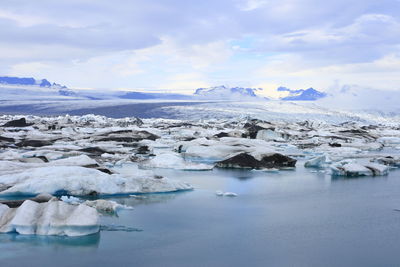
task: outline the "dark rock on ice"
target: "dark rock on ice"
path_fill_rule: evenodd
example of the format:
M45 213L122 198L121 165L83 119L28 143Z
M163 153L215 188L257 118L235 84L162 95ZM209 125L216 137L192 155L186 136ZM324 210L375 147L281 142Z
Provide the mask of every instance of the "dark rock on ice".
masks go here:
M339 143L329 143L329 146L332 147L340 147L343 146Z
M49 140L24 140L16 144L19 147L36 147L49 146L53 144L53 142Z
M160 137L156 135L146 131L139 131L135 132L129 132L125 133L125 132L110 133L106 136L105 137L101 137L95 141L106 141L125 142L137 142L143 140L150 140L155 141L155 140L160 138Z
M0 136L0 141L5 142L14 143L15 141L15 139L13 138L11 138Z
M284 155L278 153L274 153L274 154L266 156L263 157L261 161L263 167L270 168L278 168L295 167L297 160L294 159Z
M21 119L9 121L3 125L1 126L4 127L25 127L33 125L35 123L27 123L25 118L21 118Z
M247 135L242 136L246 138L249 137L251 139L255 139L257 135L258 131L263 130L267 129L266 128L256 125L257 124L246 123L244 126L244 127L247 131Z
M225 132L221 132L219 133L214 135L214 137L222 138L223 137L229 137L229 134Z
M252 156L246 153L241 153L239 154L234 156L230 158L216 163L216 166L222 168L255 168L253 169L261 168L261 162L256 159Z
M137 151L137 154L146 154L150 152L149 147L147 146L140 146Z
M230 158L216 163L216 166L222 168L249 168L253 169L270 168L280 168L295 167L296 162L297 160L278 153L274 153L269 155L264 156L261 160L257 160L256 158L251 155L247 153L240 153Z

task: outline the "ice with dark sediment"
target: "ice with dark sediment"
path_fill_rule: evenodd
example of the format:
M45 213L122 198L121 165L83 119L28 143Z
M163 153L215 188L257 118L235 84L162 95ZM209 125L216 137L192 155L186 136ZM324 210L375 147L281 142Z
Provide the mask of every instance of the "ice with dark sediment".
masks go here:
M385 149L398 147L400 131L396 124L390 123L369 124L360 122L346 122L336 123L307 120L298 121L288 120L264 120L239 117L217 117L205 120L138 119L133 118L114 119L96 115L47 117L4 115L0 117L0 129L0 194L5 195L67 192L72 195L98 195L165 192L193 189L185 182L155 175L152 169L201 170L210 170L215 166L225 168L249 168L268 171L294 167L299 160L306 159L304 166L331 169L334 175L346 173L365 175L382 175L388 172L382 165L393 167L399 166L399 161L394 155L382 153ZM357 162L344 164L339 163L345 159L366 159L370 164Z

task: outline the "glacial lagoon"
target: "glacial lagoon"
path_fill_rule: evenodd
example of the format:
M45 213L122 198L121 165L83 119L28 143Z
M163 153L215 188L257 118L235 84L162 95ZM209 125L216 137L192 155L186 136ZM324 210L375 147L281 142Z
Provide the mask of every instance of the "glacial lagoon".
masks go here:
M98 234L80 237L32 236L0 234L0 260L1 266L124 266L161 266L192 266L394 266L399 262L400 230L400 205L400 170L393 170L386 176L350 178L335 178L321 170L304 168L300 159L296 169L277 172L214 169L210 171L184 171L156 169L154 173L193 184L196 190L172 193L146 194L135 197L120 197L111 199L123 204L133 206L134 210L122 210L115 216L101 216L102 230ZM218 190L236 192L238 197L220 197L214 193Z

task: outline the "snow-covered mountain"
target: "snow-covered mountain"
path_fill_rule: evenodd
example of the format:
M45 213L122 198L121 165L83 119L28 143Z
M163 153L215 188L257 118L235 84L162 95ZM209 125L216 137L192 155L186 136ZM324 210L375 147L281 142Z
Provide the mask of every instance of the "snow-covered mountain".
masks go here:
M56 83L51 83L46 79L24 78L16 77L2 76L0 79L0 84L1 100L21 100L44 99L55 99L59 98L60 100L73 97L74 98L79 97L77 93L63 85Z
M199 97L206 99L225 100L258 100L273 99L287 101L314 101L323 98L327 96L327 94L312 88L306 89L292 90L288 88L284 87L280 87L276 89L276 92L270 96L269 95L265 96L264 95L261 88L252 88L234 87L219 86L215 87L205 88L200 88L195 91L194 96ZM275 94L275 97L271 96Z
M288 88L284 87L281 87L277 88L278 93L279 92L283 92L287 94L286 96L280 97L280 100L289 101L312 101L317 100L323 98L327 96L327 94L323 92L321 92L313 88L304 89L292 90Z
M24 77L22 78L18 77L2 76L1 78L0 76L0 84L5 85L27 86L36 86L50 88L50 87L58 89L65 89L68 87L55 83L51 83L46 79L42 79L38 80L31 77L28 78Z
M275 96L278 95L278 97L266 96L262 88L230 87L224 85L206 88L199 88L195 90L194 94L190 95L171 93L152 93L136 91L89 90L73 90L59 84L50 82L46 79L25 78L4 76L0 78L0 86L3 100L10 99L17 95L22 98L30 98L28 99L43 97L53 98L59 96L63 97L93 100L128 99L141 100L204 100L239 101L261 101L271 99L290 101L313 101L325 97L326 93L320 92L312 88L306 89L292 90L285 87L280 87L276 89Z
M257 92L263 90L260 88L254 88L232 87L227 87L223 85L219 86L207 88L199 88L195 91L194 96L198 98L208 99L223 100L260 100L265 98L258 96Z

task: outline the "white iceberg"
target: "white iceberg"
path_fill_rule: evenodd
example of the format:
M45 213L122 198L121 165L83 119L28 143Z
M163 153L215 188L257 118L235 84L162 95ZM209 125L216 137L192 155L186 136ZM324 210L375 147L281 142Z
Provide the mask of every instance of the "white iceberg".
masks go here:
M33 201L26 200L19 208L10 208L6 205L0 204L0 233L7 233L16 232L25 235L40 235L79 236L92 234L99 232L99 218L96 209L90 207L85 205L71 205L64 202L55 200L44 203L37 203Z
M224 194L224 192L219 190L218 190L215 192L217 196L223 196Z
M213 167L213 165L201 164L194 163L185 161L180 154L172 152L167 152L155 156L155 157L142 164L143 167L150 168L162 168L182 170L211 170Z
M134 209L131 207L129 207L125 205L120 204L114 201L107 200L101 199L97 199L99 200L88 201L90 200L85 201L83 204L94 208L98 211L100 212L111 213L117 213L119 210L124 209Z
M390 167L381 164L373 163L369 163L363 164L359 163L349 160L344 160L332 165L331 166L332 175L337 176L357 177L358 176L378 176L387 175Z
M194 139L196 140L185 142L181 142L177 148L178 152L183 152L184 156L188 158L197 159L214 162L223 160L231 157L237 154L244 153L248 153L253 155L254 157L259 158L263 155L274 153L275 149L271 147L269 143L263 140L255 139L251 139L227 137L224 137L219 140L208 140L204 138Z
M57 194L61 192L77 196L99 194L97 195L140 193L145 193L168 192L194 189L189 184L175 180L171 180L167 178L151 177L144 177L132 175L130 176L123 176L119 174L112 174L110 175L94 169L75 166L54 166L50 167L35 168L11 175L4 175L0 176L0 184L9 188L1 192L0 194L7 195L23 194L34 195L41 193Z
M372 171L374 176L378 176L387 175L389 171L389 167L382 164L374 163L369 163L364 166L366 167Z
M232 197L237 197L238 195L237 193L231 192L225 192L218 190L215 192L217 196L221 196Z
M309 160L304 163L304 166L308 168L321 168L325 167L325 165L331 162L328 156L326 155L321 155L323 156L316 157Z
M226 192L225 191L224 196L231 197L236 197L239 196L235 193L233 192Z
M60 199L62 201L69 204L79 204L83 202L82 200L76 197L72 196L61 196Z

